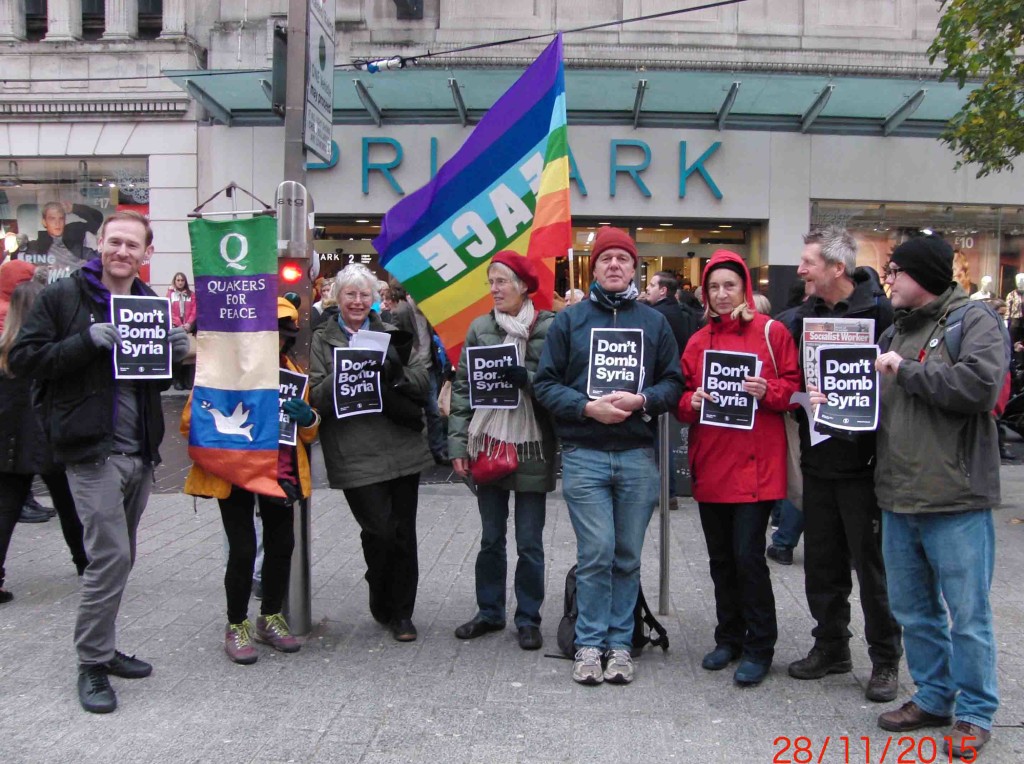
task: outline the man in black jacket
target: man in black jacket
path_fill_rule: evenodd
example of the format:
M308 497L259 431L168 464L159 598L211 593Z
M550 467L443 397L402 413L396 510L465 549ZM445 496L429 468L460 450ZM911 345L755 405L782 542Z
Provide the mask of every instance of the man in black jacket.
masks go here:
M669 324L677 344L677 348L681 357L689 339L699 328L699 318L693 311L679 303L675 297L678 287L678 280L673 273L666 271L658 271L649 281L646 290L648 305L664 315Z
M154 466L159 463L158 447L165 433L159 394L171 381L114 380L112 350L120 338L111 318L111 295L154 295L136 275L152 253L152 231L145 216L123 210L109 217L100 231L100 258L91 260L68 278L53 283L40 294L9 355L14 374L35 379L37 407L41 409L42 424L57 461L66 465L68 479L83 526L88 565L83 575L75 638L79 663L78 692L84 710L103 714L116 709L116 698L107 674L131 679L150 675L152 665L115 650L115 622L124 588L135 557L136 531L152 487ZM182 358L189 347L185 329L176 327L170 331L173 360Z
M805 589L810 611L817 624L812 632L816 642L807 657L789 664L788 673L798 679L818 679L830 673L845 673L853 670L849 645L851 562L857 574L869 653L874 668L865 695L871 702L893 701L898 690L898 663L902 654L900 630L890 610L881 546L881 515L874 488L875 433L836 434L812 448L806 421L801 427L805 525ZM806 234L798 274L805 282L807 299L797 311L791 332L800 346L804 318L858 318L874 320L875 339L893 322L893 309L877 281L864 269L856 269L856 241L845 228L832 227Z

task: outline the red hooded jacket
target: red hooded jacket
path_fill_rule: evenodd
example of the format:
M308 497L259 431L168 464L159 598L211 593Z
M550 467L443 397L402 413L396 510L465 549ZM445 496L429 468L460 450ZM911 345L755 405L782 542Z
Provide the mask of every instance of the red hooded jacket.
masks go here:
M35 271L35 265L21 260L11 260L0 265L0 330L1 332L9 309L11 297L16 286L31 279Z
M790 333L782 323L773 320L768 330L775 363L766 343L765 328L771 318L756 312L750 323L726 316L713 316L690 340L681 358L685 386L677 411L678 419L689 424L689 454L694 498L701 503L751 503L785 498L787 492L786 437L782 413L790 408L790 396L799 389L801 379L796 348ZM744 430L699 424L700 413L691 407L693 392L702 385L704 350L714 350L756 353L762 362L761 376L767 381L767 392L758 404L753 429ZM722 261L733 261L741 267L745 276L746 302L754 312L753 293L750 273L741 257L727 250L717 250L703 272L702 282L706 296L708 273Z

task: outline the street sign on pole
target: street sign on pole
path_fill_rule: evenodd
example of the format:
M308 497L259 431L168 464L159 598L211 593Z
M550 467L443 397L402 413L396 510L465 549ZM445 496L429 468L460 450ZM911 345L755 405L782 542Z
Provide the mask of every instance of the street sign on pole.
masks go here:
M331 158L333 111L336 0L308 0L306 74L306 92L303 143L306 148L325 162L329 162Z

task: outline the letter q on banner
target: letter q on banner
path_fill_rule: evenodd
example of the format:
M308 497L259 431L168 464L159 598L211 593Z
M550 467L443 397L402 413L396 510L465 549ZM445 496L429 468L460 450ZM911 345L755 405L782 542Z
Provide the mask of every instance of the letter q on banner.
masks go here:
M245 271L246 265L240 264L248 255L248 241L246 237L236 232L232 232L224 236L220 242L220 255L229 268ZM232 258L228 252L229 240L237 239L239 243L239 252L237 257Z

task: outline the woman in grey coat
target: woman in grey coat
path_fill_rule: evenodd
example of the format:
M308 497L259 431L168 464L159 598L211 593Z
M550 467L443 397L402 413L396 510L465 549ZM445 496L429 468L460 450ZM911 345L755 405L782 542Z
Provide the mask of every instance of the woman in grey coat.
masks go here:
M414 336L380 320L371 307L377 298L377 278L363 265L349 265L336 275L334 295L340 310L337 318L325 321L316 331L312 339L309 383L312 403L323 415L319 435L330 487L343 490L350 508L361 529L361 540L366 564L370 611L375 620L389 627L396 641L414 641L418 635L412 620L418 582L416 519L420 471L433 465L423 430L422 407L429 388L429 369L422 354L413 353ZM380 372L383 411L338 418L334 415L334 347L347 348L353 335L362 329L390 334L390 344Z
M546 494L555 488L555 437L546 413L532 397L531 381L539 360L543 343L555 314L536 310L528 294L538 289L538 277L530 260L515 253L507 251L496 254L486 272L495 309L471 322L452 391L448 446L453 468L462 478L470 474L471 459L494 441L514 442L518 457L519 469L509 476L476 488L482 525L481 547L475 564L478 613L454 632L459 639L471 639L505 628L506 535L510 493L515 492L515 526L518 557L514 585L517 604L515 619L520 647L527 651L541 648L540 611L544 595L544 565L543 536ZM500 377L521 389L520 402L516 409L470 408L466 348L501 344L516 344L521 365L500 370Z

